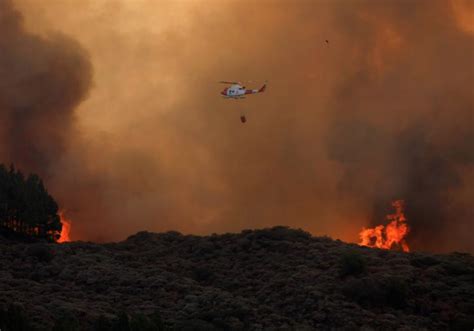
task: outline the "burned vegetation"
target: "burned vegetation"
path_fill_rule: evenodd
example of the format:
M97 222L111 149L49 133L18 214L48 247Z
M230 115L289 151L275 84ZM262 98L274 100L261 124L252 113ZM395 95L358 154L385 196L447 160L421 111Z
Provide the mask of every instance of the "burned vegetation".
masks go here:
M26 326L28 330L335 330L470 330L474 325L474 259L470 254L456 253L443 255L385 250L345 243L325 237L314 237L304 231L280 227L260 230L245 230L240 233L205 236L183 235L177 232L158 233L140 232L121 242L102 244L81 242L28 244L0 237L0 313L2 330L23 330L8 325Z

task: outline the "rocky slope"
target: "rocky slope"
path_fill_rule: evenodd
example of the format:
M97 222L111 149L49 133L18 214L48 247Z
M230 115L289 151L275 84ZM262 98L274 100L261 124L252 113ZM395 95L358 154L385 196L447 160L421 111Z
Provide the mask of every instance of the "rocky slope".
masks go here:
M182 235L176 232L160 233L140 232L119 243L100 244L80 242L62 244L24 243L0 237L0 307L3 311L4 329L13 306L25 312L31 328L43 330L55 329L98 330L119 329L117 322L121 317L145 316L160 315L161 321L148 329L207 330L390 330L471 330L474 326L474 257L468 254L456 253L445 255L400 252L365 248L324 237L313 237L304 231L277 227L268 229L202 237ZM143 329L136 322L132 329ZM66 326L61 320L73 321Z

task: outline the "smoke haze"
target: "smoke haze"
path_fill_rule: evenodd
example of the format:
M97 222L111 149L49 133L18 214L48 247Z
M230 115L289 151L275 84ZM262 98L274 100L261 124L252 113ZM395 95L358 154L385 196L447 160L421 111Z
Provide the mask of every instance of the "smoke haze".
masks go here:
M0 148L2 159L46 176L46 185L73 220L72 239L117 240L141 229L156 231L173 230L200 234L284 224L354 242L361 227L385 222L383 215L391 211L391 199L405 199L411 232L408 241L414 249L446 251L455 249L474 251L473 240L467 236L473 232L473 87L474 83L472 6L469 1L345 1L262 1L257 4L238 1L91 1L54 1L14 0L15 9L8 0L0 5L0 38L4 52L0 53L2 142ZM260 80L247 86L256 88L267 78L270 86L265 93L238 100L221 100L219 80ZM238 120L242 113L249 119L244 126Z
M11 2L7 0L0 3L0 73L0 96L1 122L0 133L2 142L0 146L2 159L13 161L22 168L39 172L48 177L50 167L65 150L69 133L73 127L74 117L73 110L85 96L91 81L91 66L86 53L75 41L59 34L44 38L30 34L24 30L21 14L15 10Z

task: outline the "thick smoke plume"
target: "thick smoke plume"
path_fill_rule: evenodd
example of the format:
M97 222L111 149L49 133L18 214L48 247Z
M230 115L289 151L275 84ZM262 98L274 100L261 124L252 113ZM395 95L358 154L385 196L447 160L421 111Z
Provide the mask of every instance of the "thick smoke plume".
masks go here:
M0 132L2 142L0 152L2 162L12 162L21 169L38 173L47 177L52 175L51 168L61 157L68 143L74 121L74 109L86 95L91 83L91 65L85 51L73 40L58 34L48 38L44 38L25 32L22 16L14 7L10 0L1 0L0 5L0 116L1 123Z
M18 27L10 31L48 47L41 63L68 49L64 62L56 63L70 68L52 75L74 83L66 94L42 93L59 82L38 85L38 89L16 89L17 93L37 90L46 105L58 95L69 101L48 109L63 109L67 121L53 121L46 132L59 144L43 144L43 135L33 130L39 153L24 154L10 138L0 147L28 165L43 164L55 175L47 182L73 219L72 239L109 240L123 238L137 230L176 230L188 233L212 233L283 224L355 242L362 226L384 222L384 214L391 213L391 199L404 199L411 232L408 241L413 249L474 251L472 211L474 170L473 165L473 34L471 1L345 1L265 1L246 6L240 1L171 1L85 0L80 3L63 1L14 0L24 17L27 30L46 36L49 30L62 31L80 42L90 55L94 70L94 89L74 113L74 109L89 85L90 73L87 58L73 42L58 38L34 37L21 29L18 13L8 20ZM266 80L270 82L266 93L241 100L220 100L218 80ZM38 128L49 122L39 115L24 123ZM11 105L6 113L10 124L18 112ZM38 61L24 55L24 60L14 62L16 67L26 67L21 61ZM46 166L52 155L62 155L53 166ZM0 94L11 103L23 99ZM243 126L238 119L244 113L249 121ZM79 64L66 66L73 57ZM2 29L2 38L9 41L8 34ZM56 112L36 107L37 112Z
M441 250L454 246L472 249L468 235L473 225L473 204L464 196L472 183L472 167L474 159L474 125L473 121L474 99L474 37L460 30L452 16L441 15L450 11L449 3L425 2L421 1L416 3L372 4L370 12L360 5L351 6L350 15L346 8L340 8L345 17L343 27L351 37L352 46L358 51L354 58L358 68L341 85L335 98L333 112L329 122L328 145L329 156L343 164L344 174L341 182L341 191L350 196L356 196L373 204L373 224L380 224L389 210L391 199L405 199L408 219L412 229L409 239L415 248Z

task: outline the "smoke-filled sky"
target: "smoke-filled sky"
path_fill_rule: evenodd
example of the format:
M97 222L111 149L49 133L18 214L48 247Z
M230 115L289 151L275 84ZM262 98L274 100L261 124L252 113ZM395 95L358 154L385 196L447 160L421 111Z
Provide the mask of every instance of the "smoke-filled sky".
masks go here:
M348 241L357 241L360 228L384 222L393 199L404 199L411 232L408 241L415 249L443 251L450 250L474 251L473 187L474 171L474 4L468 0L372 1L366 0L328 1L106 0L1 0L0 5L0 53L1 163L13 162L26 170L42 174L50 191L73 221L72 239L119 240L139 230L161 231L170 230L200 234L279 225L304 228L316 235L325 234ZM225 87L216 83L221 80L254 80L246 86L255 88L268 79L268 91L239 100L223 100L218 93ZM238 121L241 114L247 115L247 124Z

